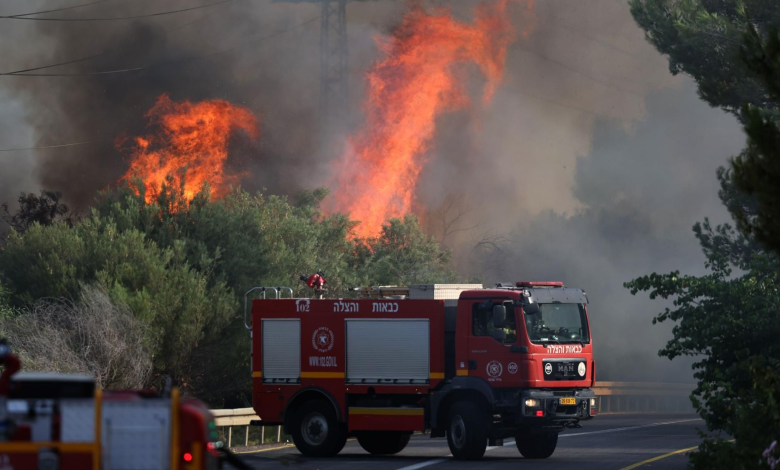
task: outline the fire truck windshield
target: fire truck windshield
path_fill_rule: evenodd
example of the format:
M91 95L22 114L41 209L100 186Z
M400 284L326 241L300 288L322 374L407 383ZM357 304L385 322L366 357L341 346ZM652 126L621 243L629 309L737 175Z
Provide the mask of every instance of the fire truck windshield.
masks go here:
M589 343L589 334L587 320L584 305L575 303L550 303L546 304L539 304L540 312L532 315L525 314L526 326L529 338L533 343L557 343L561 344L572 343Z

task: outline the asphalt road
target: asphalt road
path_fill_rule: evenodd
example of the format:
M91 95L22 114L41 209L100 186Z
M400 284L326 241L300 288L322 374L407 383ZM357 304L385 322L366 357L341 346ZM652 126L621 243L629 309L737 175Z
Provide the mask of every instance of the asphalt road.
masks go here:
M327 459L305 458L293 447L242 454L242 459L256 469L272 469L293 468L327 470L334 469L408 470L427 469L431 470L461 468L515 469L520 468L567 469L623 469L627 467L642 469L686 469L687 457L682 452L634 467L633 465L680 450L697 446L700 440L696 430L705 424L695 415L665 414L616 414L601 416L587 423L580 429L566 431L560 435L558 446L553 456L545 460L526 460L519 453L513 441L505 441L504 447L489 447L482 461L461 462L451 459L446 439L415 435L403 452L389 457L372 456L363 450L356 441L350 440L337 457Z

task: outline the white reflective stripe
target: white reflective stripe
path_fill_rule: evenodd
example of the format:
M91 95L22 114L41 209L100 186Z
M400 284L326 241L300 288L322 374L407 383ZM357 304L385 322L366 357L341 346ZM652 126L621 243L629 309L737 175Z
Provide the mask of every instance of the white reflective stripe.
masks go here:
M262 319L262 373L264 378L273 379L300 379L300 352L301 348L300 325L300 319Z

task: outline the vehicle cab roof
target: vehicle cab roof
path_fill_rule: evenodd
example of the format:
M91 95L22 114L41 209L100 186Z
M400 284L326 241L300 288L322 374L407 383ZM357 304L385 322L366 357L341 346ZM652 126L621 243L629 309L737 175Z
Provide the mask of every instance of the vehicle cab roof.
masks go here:
M460 296L461 299L472 299L501 298L513 300L518 300L531 298L533 302L542 303L575 303L588 304L587 296L582 289L561 287L549 288L544 288L525 288L503 289L491 289L463 291Z

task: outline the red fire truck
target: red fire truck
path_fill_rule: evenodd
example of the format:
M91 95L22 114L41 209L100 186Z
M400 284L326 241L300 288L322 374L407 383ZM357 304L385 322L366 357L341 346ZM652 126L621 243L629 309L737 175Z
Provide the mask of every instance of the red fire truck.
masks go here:
M244 322L252 331L253 405L263 425L283 424L301 453L308 456L336 456L349 436L354 436L365 450L373 454L392 454L402 451L415 431L430 433L431 437L446 437L454 458L466 460L482 458L487 445L501 445L503 439L514 438L519 451L525 458L547 458L554 452L560 431L595 417L595 371L585 292L555 282L520 282L485 290L481 285L413 285L406 287L364 288L361 299L308 299L280 298L281 288L260 287L264 298L253 300L251 324Z
M0 339L0 365L5 366L0 379L0 470L44 469L49 470L217 470L225 459L238 468L249 468L220 446L214 419L205 404L196 399L180 398L177 388L166 396L140 391L103 391L96 389L93 377L80 374L18 373L21 361L11 353L6 342Z

